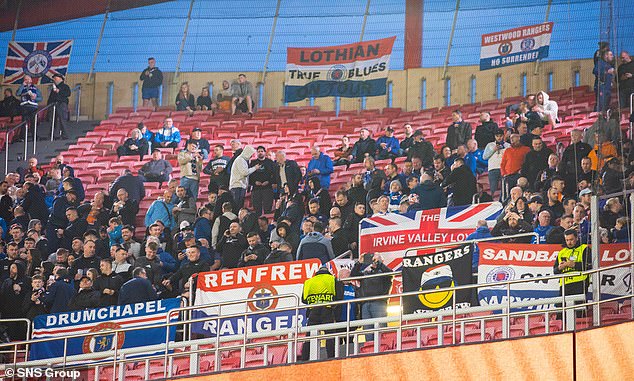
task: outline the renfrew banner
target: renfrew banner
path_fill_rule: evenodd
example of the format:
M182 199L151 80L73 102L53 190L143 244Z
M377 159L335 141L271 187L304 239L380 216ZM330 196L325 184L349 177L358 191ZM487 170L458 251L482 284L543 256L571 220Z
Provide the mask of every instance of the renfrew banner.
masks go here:
M359 97L385 95L391 53L396 36L383 39L336 46L308 48L288 48L285 81L285 102L293 102L302 100L307 98L336 96L343 97Z

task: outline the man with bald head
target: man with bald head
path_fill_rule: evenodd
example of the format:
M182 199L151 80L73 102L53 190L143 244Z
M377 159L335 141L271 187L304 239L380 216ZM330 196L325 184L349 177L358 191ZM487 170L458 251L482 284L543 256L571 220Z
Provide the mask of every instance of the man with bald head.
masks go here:
M117 190L117 201L113 205L111 215L111 217L121 217L122 223L124 225L130 225L135 226L135 221L136 215L139 210L138 202L129 198L128 192L124 188Z
M331 175L333 172L333 163L330 157L322 152L321 153L321 149L318 145L314 145L311 150L311 159L308 164L307 171L307 177L318 177L322 188L329 189L331 179Z
M296 192L302 175L297 162L287 159L285 151L281 150L276 152L276 163L277 165L275 173L275 184L279 193L283 192L283 186L287 183L292 192Z
M249 167L254 167L259 164L259 169L251 174L248 181L252 188L251 194L251 198L255 216L258 217L263 214L271 213L273 201L273 193L272 186L274 182L275 174L275 165L273 161L267 157L267 152L265 146L258 146L256 152L256 158L250 161Z
M29 136L32 136L34 129L34 121L35 115L38 109L38 103L42 101L43 99L41 92L33 83L32 77L28 75L24 75L22 83L16 92L16 96L20 98L20 106L23 121L28 121L29 131Z

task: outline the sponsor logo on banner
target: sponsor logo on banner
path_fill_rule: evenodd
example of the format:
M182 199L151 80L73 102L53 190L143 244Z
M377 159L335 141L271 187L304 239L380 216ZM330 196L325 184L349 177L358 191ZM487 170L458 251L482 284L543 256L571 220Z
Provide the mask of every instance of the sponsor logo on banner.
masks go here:
M17 42L13 41L9 42L5 65L3 84L17 84L21 83L25 75L32 76L34 84L53 83L52 76L56 74L66 75L73 43L72 39L67 41L39 42Z
M515 280L537 278L553 275L553 268L559 251L562 247L558 245L539 245L484 243L479 243L480 254L478 270L478 283L491 283ZM558 279L550 280L539 280L511 285L510 292L511 302L527 301L560 296ZM606 298L626 295L631 292L631 271L629 267L624 267L601 272L601 297ZM628 244L602 244L600 248L600 267L607 267L630 261L630 253ZM478 288L478 296L481 305L503 305L507 303L507 294L505 285ZM554 306L539 305L525 309L543 309Z
M435 292L403 297L403 312L407 314L412 313L421 313L453 308L455 299L456 308L470 307L470 300L471 290L459 290L455 292L447 289L455 286L471 284L471 263L473 251L473 244L460 246L456 248L435 253L412 257L404 257L402 263L402 292L439 290Z
M480 252L478 271L478 283L493 283L547 276L553 274L553 266L561 246L556 245L503 244L482 242L478 244ZM478 288L478 298L481 305L506 305L510 294L510 302L526 301L559 296L559 282L554 280L529 282L516 284L512 284L508 296L506 285L481 287ZM545 305L531 307L516 310L527 310L544 309L553 306Z
M479 220L486 220L490 227L494 226L497 218L502 210L502 205L497 202L421 211L402 214L390 213L363 219L361 223L359 248L360 254L371 253L380 253L384 258L384 263L392 269L396 270L400 268L402 258L406 249L434 244L464 241L469 234L473 233ZM418 251L418 253L431 252L436 250Z
M142 327L166 322L170 310L180 307L180 298L174 298L124 305L111 306L94 309L67 312L37 316L34 321L33 339L48 338L59 338L59 340L37 343L31 346L31 352L29 358L34 360L57 357L92 353L109 352L115 348L121 349L165 343L167 333L165 328L155 328L143 329ZM66 351L64 349L64 338L70 334L83 334L83 337L73 338L68 339ZM171 326L168 339L173 342L175 335L175 326ZM117 329L138 327L139 329L114 334ZM169 320L176 321L179 317L174 313L169 316Z
M512 65L531 62L548 57L550 42L553 26L552 22L528 26L482 35L481 43L480 64L480 70L485 70Z
M348 97L359 97L385 95L391 53L396 36L383 39L336 46L304 48L288 48L285 81L285 102L293 102L312 97L327 97L331 96Z
M192 325L193 332L207 336L243 334L245 332L258 332L276 330L302 325L305 318L304 311L296 316L295 311L278 311L278 309L297 306L301 301L304 281L312 277L319 270L321 263L318 259L256 266L202 273L198 275L195 305L201 306L230 302L219 307L215 306L198 308L193 314L195 318L212 317L221 317ZM227 315L244 313L245 311L256 312L245 320L244 317L222 317ZM246 299L256 299L247 302Z

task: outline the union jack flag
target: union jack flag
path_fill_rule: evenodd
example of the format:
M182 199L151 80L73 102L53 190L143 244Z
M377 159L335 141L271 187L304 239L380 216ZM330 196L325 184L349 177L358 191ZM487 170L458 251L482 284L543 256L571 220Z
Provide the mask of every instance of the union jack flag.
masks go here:
M70 58L73 40L64 40L66 41L43 42L9 42L5 66L4 77L3 84L21 84L25 75L30 75L33 79L34 84L42 83L40 84L52 83L52 75L57 74L66 75Z
M379 253L383 255L386 265L393 269L398 269L407 249L443 243L461 242L471 233L475 231L478 220L486 220L490 228L494 226L497 218L502 211L502 205L496 202L412 212L404 214L388 213L384 215L376 215L362 220L360 226L359 253ZM424 250L416 252L411 252L407 255L421 254L429 251Z

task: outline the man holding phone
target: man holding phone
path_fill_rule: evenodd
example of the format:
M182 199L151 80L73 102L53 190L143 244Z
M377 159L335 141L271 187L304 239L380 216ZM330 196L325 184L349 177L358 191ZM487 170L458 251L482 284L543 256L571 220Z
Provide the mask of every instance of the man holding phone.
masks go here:
M390 273L393 271L383 263L383 257L379 254L367 253L363 255L363 262L356 262L351 271L351 277L363 276L386 273ZM360 280L360 297L366 297L388 295L391 287L392 280L392 276L383 276L373 277ZM364 302L361 307L361 315L362 319L378 318L387 316L387 298L378 300ZM373 334L366 334L366 341L373 341ZM364 326L364 329L373 329L372 325ZM385 327L385 324L380 325Z
M588 288L588 275L578 275L577 273L588 270L592 268L592 260L589 247L585 244L580 244L577 230L572 228L564 232L565 243L564 248L559 251L558 256L554 265L554 274L564 274L570 272L576 274L562 278L561 277L559 282L562 295L570 295L585 294Z

